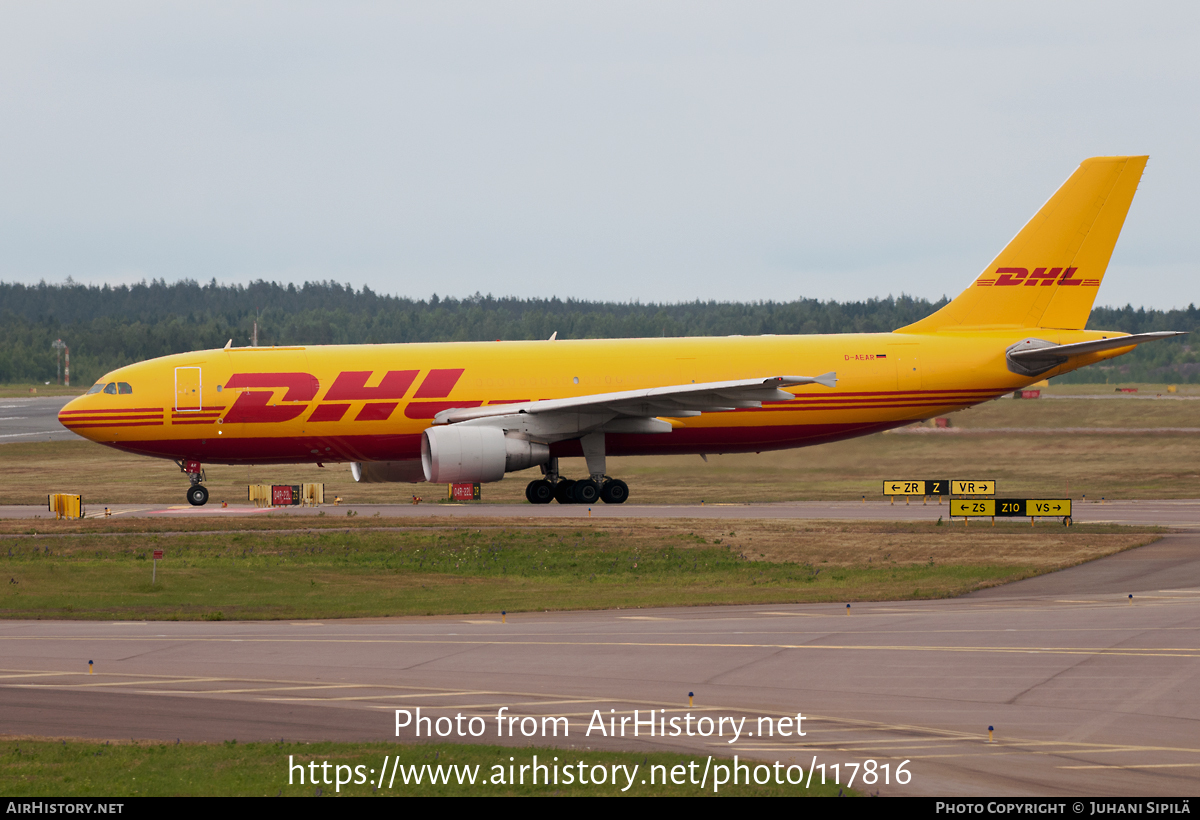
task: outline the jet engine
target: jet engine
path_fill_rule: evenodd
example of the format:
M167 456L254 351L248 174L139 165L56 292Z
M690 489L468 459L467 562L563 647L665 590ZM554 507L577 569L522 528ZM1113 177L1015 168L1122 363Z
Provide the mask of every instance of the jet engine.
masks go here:
M423 433L421 463L425 479L432 483L456 483L492 482L501 480L506 472L522 470L535 465L547 463L550 456L548 445L513 434L507 434L500 428L486 426L451 425L427 428Z
M367 483L402 482L415 483L425 480L420 461L416 459L411 460L380 462L351 462L351 468L352 476L356 482Z

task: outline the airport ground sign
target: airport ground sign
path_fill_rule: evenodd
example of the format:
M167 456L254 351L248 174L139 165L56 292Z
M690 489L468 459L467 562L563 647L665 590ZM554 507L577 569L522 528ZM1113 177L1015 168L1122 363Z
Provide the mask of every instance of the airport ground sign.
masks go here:
M956 495L994 495L996 491L996 480L951 480L951 494Z
M890 496L940 496L949 494L950 481L946 480L885 480L883 484L883 494Z
M994 495L996 488L996 480L920 480L912 479L910 480L887 480L883 482L883 494L890 496L934 496L957 495Z
M989 516L1000 517L1068 517L1072 515L1072 503L1070 499L953 499L950 504L950 516L955 517Z

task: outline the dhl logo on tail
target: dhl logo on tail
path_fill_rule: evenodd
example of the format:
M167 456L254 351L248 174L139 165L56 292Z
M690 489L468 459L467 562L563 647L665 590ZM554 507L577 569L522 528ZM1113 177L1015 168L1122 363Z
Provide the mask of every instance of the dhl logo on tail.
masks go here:
M1018 267L998 267L995 272L997 276L990 278L981 277L975 282L976 287L999 286L1016 286L1024 284L1026 286L1049 286L1053 285L1099 287L1100 279L1075 279L1076 267L1060 267L1038 267L1031 272L1028 268Z

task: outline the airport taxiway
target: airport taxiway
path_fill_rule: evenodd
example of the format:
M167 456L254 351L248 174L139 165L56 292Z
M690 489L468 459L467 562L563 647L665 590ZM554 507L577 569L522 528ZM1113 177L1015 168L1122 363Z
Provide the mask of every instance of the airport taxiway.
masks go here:
M484 715L492 743L496 713L568 716L569 738L503 738L516 745L550 742L585 755L587 748L654 749L800 763L909 762L912 783L870 786L886 794L971 795L1176 795L1194 792L1200 760L1200 533L1176 531L1152 545L1070 569L954 600L855 604L848 615L842 604L746 606L519 614L502 624L498 614L324 622L0 622L0 702L4 734L176 740L387 740L395 738L393 710L422 708L425 715ZM671 715L744 715L753 737L608 738L584 734L591 715L630 714L632 709L665 709ZM805 738L758 737L756 718L786 716L804 713ZM987 726L995 726L995 743L987 743Z
M559 519L570 521L591 518L642 519L771 519L885 521L933 521L949 515L948 504L939 505L932 499L925 504L918 498L906 505L903 500L893 504L874 498L867 501L813 501L743 504L663 505L626 504L618 505L559 505L451 503L325 505L318 508L294 507L257 508L243 503L221 507L217 499L202 508L187 505L123 504L106 505L111 517L242 517L248 515L279 516L378 516L386 518L457 519L503 518L518 522L522 520ZM1200 528L1200 499L1073 502L1073 520L1078 523L1104 523L1175 528ZM45 506L25 505L0 506L0 518L44 518L48 514ZM105 506L92 504L86 509L88 518L105 518ZM1058 524L1059 518L1039 518L1039 527ZM968 526L988 526L988 519L977 519ZM955 525L964 525L960 517Z
M73 397L39 397L0 399L0 443L10 443L44 441L80 441L79 436L66 429L58 420L58 413Z

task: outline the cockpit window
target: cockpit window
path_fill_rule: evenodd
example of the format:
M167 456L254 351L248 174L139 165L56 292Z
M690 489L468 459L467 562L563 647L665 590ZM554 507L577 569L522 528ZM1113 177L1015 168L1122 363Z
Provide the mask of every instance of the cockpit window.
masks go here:
M109 383L104 387L103 392L106 394L117 394L117 387L116 383Z
M104 383L97 383L90 388L87 392L87 395L89 395L101 392L105 387Z
M118 392L121 394L132 394L133 390L131 385L129 383L119 382L118 385Z

